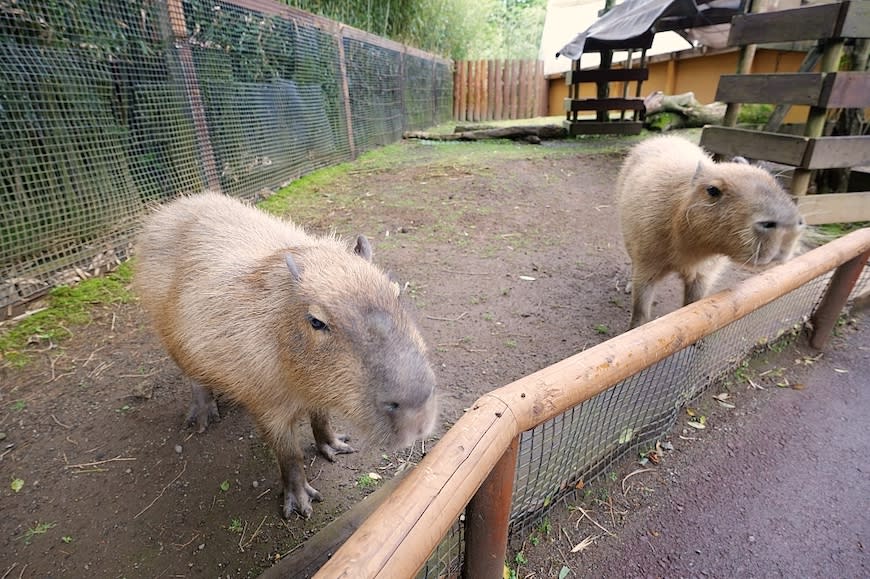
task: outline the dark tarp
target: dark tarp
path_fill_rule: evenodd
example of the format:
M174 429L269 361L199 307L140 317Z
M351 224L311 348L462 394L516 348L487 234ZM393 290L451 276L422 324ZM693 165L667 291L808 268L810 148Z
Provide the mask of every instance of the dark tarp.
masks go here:
M649 0L627 0L618 4L558 51L557 56L563 55L574 60L579 59L588 43L590 48L595 49L622 46L631 47L633 41L638 43L633 47L649 46L653 32L683 29L729 22L732 16L742 12L745 0Z

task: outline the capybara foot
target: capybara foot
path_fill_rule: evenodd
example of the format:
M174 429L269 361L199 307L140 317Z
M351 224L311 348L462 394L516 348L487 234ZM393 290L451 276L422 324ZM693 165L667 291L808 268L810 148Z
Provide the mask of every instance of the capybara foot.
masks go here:
M285 491L285 501L283 511L283 515L285 519L290 519L294 512L303 518L309 519L313 511L311 501L321 502L322 498L321 494L309 484L305 482L302 488L292 491Z
M355 453L356 449L345 443L350 440L349 436L341 434L335 436L331 441L317 442L317 449L320 455L327 460L334 463L338 454L346 454Z
M198 433L203 433L210 423L220 421L220 416L216 402L209 390L198 383L194 382L191 386L192 397L191 404L186 423L189 426L196 426Z
M216 402L214 400L204 405L192 404L189 413L186 424L188 427L195 426L198 433L204 433L209 424L220 421L220 416Z

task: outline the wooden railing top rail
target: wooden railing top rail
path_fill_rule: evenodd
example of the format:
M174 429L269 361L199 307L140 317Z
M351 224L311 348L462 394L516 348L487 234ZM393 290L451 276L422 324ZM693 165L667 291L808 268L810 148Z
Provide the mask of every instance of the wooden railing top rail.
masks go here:
M749 279L734 287L678 310L482 396L443 437L385 503L372 514L360 528L317 573L316 578L412 577L451 527L494 466L516 436L589 399L648 366L655 363L850 260L870 251L870 227L855 232Z

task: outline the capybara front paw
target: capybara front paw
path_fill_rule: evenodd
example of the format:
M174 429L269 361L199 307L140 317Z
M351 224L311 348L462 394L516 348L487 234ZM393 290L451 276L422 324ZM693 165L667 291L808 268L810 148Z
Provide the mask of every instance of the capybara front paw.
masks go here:
M195 402L191 405L186 423L187 427L195 426L198 433L203 433L210 423L219 422L220 416L216 402L213 400L201 403Z
M309 484L306 482L303 488L296 492L287 492L283 511L284 519L290 519L294 512L305 519L309 519L313 511L311 501L321 502L322 498L321 494Z
M317 449L320 455L331 462L335 462L336 458L338 454L346 454L355 453L356 449L345 443L351 439L346 435L337 435L332 441L317 443Z

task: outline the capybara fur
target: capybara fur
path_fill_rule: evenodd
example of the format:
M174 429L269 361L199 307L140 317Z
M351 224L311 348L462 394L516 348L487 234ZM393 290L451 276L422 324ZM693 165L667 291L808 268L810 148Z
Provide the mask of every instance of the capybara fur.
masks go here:
M406 446L431 433L436 419L435 379L422 337L403 306L399 288L371 260L371 248L365 236L359 236L353 248L335 236L312 237L297 226L217 193L182 197L161 207L147 219L136 248L135 288L167 351L192 382L193 399L188 420L201 432L219 416L212 394L221 394L244 407L254 418L260 431L275 452L284 488L284 517L290 517L294 511L307 518L312 512L311 501L322 499L305 477L302 451L296 435L297 421L308 415L318 451L331 461L337 453L354 452L344 436L335 434L329 424L329 411L338 411L366 431L373 441L393 448Z
M689 304L705 296L729 258L741 267L756 269L784 261L791 257L804 228L804 223L793 200L768 172L741 160L717 163L700 147L683 138L675 136L659 136L644 141L633 147L624 161L617 180L617 194L622 233L632 266L631 285L632 298L631 329L650 320L655 285L669 273L676 272L685 282L684 304Z

